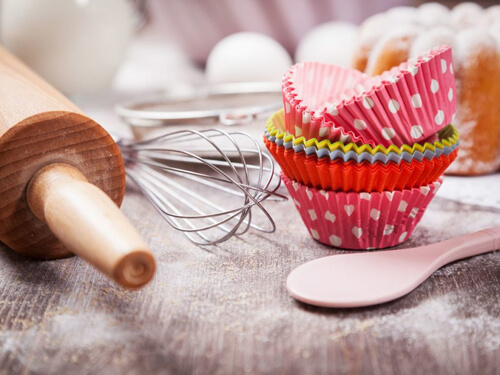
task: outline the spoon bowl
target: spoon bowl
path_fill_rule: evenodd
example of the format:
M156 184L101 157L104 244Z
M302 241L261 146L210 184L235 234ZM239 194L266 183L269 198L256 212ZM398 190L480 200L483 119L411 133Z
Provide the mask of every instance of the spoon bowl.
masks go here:
M422 283L439 268L456 260L496 250L500 247L500 226L495 227L430 245L407 249L345 254L329 256L311 261L300 266L290 273L287 279L287 288L292 297L300 301L313 305L325 307L346 308L367 306L374 305L390 301L406 295Z

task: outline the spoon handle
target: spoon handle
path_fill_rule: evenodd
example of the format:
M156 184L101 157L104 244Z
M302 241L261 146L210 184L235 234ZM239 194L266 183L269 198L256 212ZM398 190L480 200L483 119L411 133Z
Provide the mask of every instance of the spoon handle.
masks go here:
M442 251L442 256L440 257L439 268L443 265L460 259L474 256L499 249L500 247L500 226L494 227L465 235L430 246L436 246L436 251Z

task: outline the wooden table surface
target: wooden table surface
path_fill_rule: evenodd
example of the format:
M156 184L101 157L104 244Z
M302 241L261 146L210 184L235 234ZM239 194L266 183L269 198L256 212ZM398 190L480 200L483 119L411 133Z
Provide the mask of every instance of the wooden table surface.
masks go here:
M441 269L408 296L387 304L368 308L336 310L312 307L295 301L287 294L284 283L288 273L303 262L338 252L311 240L291 202L270 202L267 206L277 222L277 233L266 235L253 232L241 238L234 238L210 252L190 244L183 235L170 228L138 192L129 187L122 209L149 241L158 262L158 272L152 283L141 291L129 292L118 288L78 258L44 262L25 259L0 245L0 374L97 374L185 373L202 374L329 374L333 373L388 374L500 374L500 251L457 262ZM500 199L495 193L500 186L500 174L488 178L474 179L449 178L410 239L401 248L433 243L444 239L500 224ZM112 117L111 105L101 110L87 103L83 108L102 122ZM249 127L261 127L260 122Z

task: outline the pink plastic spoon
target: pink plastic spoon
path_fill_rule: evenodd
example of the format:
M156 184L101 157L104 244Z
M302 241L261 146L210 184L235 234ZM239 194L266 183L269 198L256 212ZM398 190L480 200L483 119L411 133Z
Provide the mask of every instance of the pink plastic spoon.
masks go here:
M439 243L415 248L375 252L353 253L329 256L311 261L300 266L290 273L287 279L287 288L290 294L297 300L317 306L342 308L368 306L390 301L405 295L413 290L428 278L431 274L444 265L457 260L500 249L500 226L489 229L447 240Z

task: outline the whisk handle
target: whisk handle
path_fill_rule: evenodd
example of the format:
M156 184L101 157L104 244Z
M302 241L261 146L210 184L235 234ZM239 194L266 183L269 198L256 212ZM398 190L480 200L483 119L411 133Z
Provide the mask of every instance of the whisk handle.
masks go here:
M27 196L29 206L35 216L47 224L58 239L71 251L90 263L109 277L123 286L130 288L138 288L150 281L155 271L155 260L148 247L134 228L121 212L115 203L101 190L87 181L84 175L76 168L67 164L55 163L41 169L32 179L28 187Z

